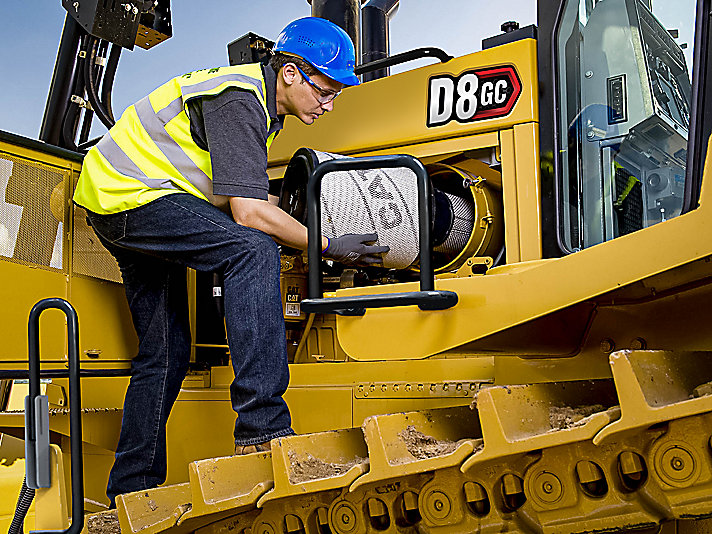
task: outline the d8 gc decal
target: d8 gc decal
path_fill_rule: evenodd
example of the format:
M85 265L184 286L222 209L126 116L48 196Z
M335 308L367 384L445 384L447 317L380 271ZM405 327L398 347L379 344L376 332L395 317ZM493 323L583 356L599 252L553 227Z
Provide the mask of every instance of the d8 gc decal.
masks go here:
M456 77L445 75L435 76L429 79L427 127L443 126L453 120L463 123L504 116L511 111L521 92L521 83L512 65L476 70L466 71Z

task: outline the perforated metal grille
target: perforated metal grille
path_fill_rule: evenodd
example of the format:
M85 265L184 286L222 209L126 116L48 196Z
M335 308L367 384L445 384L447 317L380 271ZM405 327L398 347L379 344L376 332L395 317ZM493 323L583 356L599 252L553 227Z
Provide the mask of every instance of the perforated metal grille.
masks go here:
M616 197L620 200L620 204L616 211L618 219L618 235L626 235L643 228L643 210L642 187L640 182L632 176L629 172L622 168L616 168L615 175ZM631 179L634 183L631 188Z
M443 193L447 198L450 203L453 214L453 225L446 239L442 245L434 248L434 252L442 252L453 258L463 250L467 244L473 231L475 212L475 208L472 201L468 201L458 196L447 193Z
M119 283L122 281L118 265L113 257L103 246L86 220L86 212L82 207L74 206L74 213L73 269L74 274L80 274Z
M51 269L61 270L63 266L63 238L65 202L64 185L70 176L70 170L53 167L7 154L0 154L0 258L32 264Z

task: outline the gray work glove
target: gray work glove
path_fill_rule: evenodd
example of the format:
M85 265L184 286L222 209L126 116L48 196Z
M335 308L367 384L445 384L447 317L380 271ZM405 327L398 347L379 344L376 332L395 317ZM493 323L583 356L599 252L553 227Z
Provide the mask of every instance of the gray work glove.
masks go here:
M389 246L376 246L366 244L375 242L378 237L374 232L370 234L348 234L335 238L330 238L328 248L322 252L323 256L346 265L360 265L369 266L382 264L382 259L379 255L390 250Z

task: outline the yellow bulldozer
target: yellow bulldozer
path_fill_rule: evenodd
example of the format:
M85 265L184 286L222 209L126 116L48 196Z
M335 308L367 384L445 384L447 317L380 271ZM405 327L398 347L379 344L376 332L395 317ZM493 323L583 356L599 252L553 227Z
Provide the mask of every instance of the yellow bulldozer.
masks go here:
M0 132L0 293L3 336L0 352L0 529L100 533L303 534L447 533L712 532L712 330L712 164L707 151L712 131L711 0L698 0L688 14L695 42L681 43L676 29L663 26L657 12L665 0L537 0L537 26L503 25L503 33L484 40L482 50L456 58L435 47L388 55L387 27L398 1L313 0L312 12L342 25L365 60L356 68L365 83L344 91L335 110L310 129L291 123L270 149L268 174L284 210L308 224L310 236L367 218L399 254L388 266L352 269L320 260L319 251L282 250L282 289L292 381L285 396L297 435L273 440L271 451L233 457L229 356L220 306L220 280L210 273L188 273L193 344L190 370L168 422L168 480L159 488L118 496L116 510L109 510L105 492L136 343L118 269L71 200L94 117L111 124L111 88L121 48L151 47L170 37L170 2L63 2L68 11L39 141ZM258 61L268 54L270 40L249 33L228 46L231 64ZM390 67L425 56L430 64L391 75Z

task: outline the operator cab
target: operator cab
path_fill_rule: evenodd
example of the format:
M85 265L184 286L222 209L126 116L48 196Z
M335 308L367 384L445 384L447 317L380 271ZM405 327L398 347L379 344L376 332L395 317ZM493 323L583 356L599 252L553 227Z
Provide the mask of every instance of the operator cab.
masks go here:
M645 0L571 0L562 4L554 34L553 51L554 137L553 163L557 178L556 202L559 245L564 252L574 252L678 216L684 211L685 190L692 97L690 63L692 51L683 40L693 38L696 3L691 0L653 3ZM661 21L680 23L680 29L668 30Z

